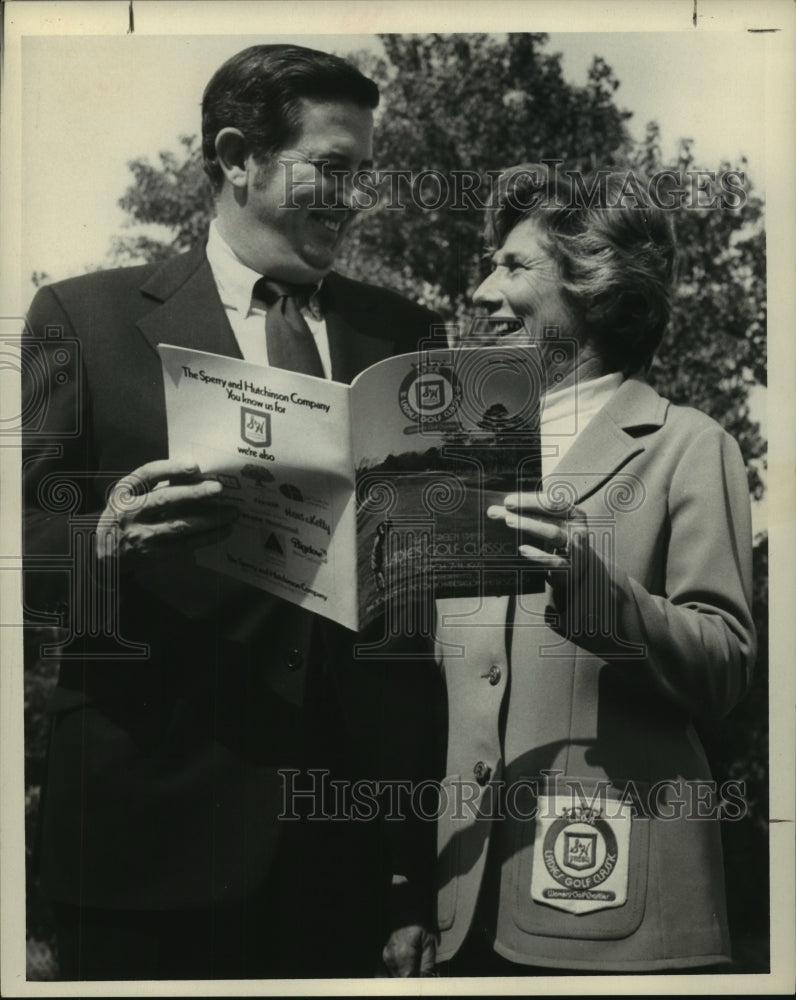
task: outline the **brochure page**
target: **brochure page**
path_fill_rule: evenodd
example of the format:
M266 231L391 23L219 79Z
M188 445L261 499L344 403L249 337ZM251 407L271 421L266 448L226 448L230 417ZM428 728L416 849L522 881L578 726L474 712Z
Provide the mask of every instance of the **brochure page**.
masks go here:
M195 460L203 473L222 482L224 500L238 505L240 513L228 539L197 551L197 564L232 576L355 629L357 620L355 513L348 387L332 381L200 352L160 344L165 379L170 453Z
M499 594L539 591L544 576L519 556L517 532L486 516L488 506L502 503L508 492L537 489L541 475L539 412L542 378L539 355L535 347L482 347L435 350L390 359L363 372L352 385L352 428L356 466L360 601L360 620L370 620L387 602L480 593Z

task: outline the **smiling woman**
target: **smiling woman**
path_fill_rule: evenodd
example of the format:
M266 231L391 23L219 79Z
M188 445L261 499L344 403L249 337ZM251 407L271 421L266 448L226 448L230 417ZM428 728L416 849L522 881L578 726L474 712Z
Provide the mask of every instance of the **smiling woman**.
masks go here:
M579 174L551 172L543 165L526 164L508 169L499 180L498 208L487 216L486 241L492 248L493 272L476 291L473 300L492 316L521 316L532 339L541 340L545 329L558 331L558 336L577 337L581 363L589 361L591 368L630 374L648 366L662 338L669 317L675 255L672 214L655 206L629 172L597 175L601 184L590 186Z
M473 296L474 304L485 309L492 320L492 332L506 344L508 337L520 342L527 340L541 341L545 329L558 331L559 336L572 337L576 330L576 318L571 307L565 302L561 286L559 268L545 237L545 232L535 220L528 218L521 221L508 234L504 242L491 256L493 271L479 286Z
M727 963L729 956L719 824L722 803L694 728L694 719L728 713L749 684L756 644L751 612L751 537L746 473L737 443L706 415L660 398L643 377L666 327L675 253L670 220L642 194L601 205L577 196L570 178L531 163L506 170L485 230L495 268L473 297L495 322L487 337L506 343L535 343L548 361L541 405L542 482L538 493L512 491L485 513L521 534L520 552L530 566L548 571L545 591L437 600L437 654L447 685L449 716L447 763L438 839L439 960L451 975L523 975L531 967L579 971L668 971ZM702 805L688 806L688 778L704 789ZM608 194L620 191L625 174L607 177Z

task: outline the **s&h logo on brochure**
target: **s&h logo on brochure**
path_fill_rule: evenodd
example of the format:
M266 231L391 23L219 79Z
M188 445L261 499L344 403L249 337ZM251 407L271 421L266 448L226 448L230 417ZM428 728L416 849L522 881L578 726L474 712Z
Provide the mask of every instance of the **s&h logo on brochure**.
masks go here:
M241 438L250 445L262 447L269 447L271 443L271 433L270 414L241 406Z
M436 428L454 415L460 404L462 394L460 385L451 366L436 360L428 360L412 366L413 370L405 377L399 389L399 405L405 417L423 427Z
M619 807L608 816L591 806L581 805L559 807L552 810L542 809L538 815L531 890L533 900L577 914L623 905L627 899L629 849L631 820L630 807Z

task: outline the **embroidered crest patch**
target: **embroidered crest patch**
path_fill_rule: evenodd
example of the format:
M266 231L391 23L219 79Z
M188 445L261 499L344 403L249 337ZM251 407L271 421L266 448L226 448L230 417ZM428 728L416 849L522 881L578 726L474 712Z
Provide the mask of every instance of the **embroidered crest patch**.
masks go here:
M574 806L568 796L549 795L539 797L530 895L537 902L576 914L582 914L624 905L627 900L631 814L631 804L609 800L604 810L585 805Z

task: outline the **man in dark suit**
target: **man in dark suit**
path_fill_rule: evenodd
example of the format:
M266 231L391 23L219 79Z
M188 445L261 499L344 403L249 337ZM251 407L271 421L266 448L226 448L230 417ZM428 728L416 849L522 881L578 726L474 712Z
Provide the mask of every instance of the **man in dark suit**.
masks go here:
M425 667L413 660L370 662L354 655L355 642L369 641L297 607L193 565L194 549L225 534L234 515L199 469L169 454L158 342L175 344L345 381L387 355L412 351L437 317L397 295L330 273L336 253L354 213L352 175L370 165L376 86L342 59L295 46L256 46L229 59L208 84L202 106L203 155L218 209L206 243L164 263L87 275L39 290L29 311L25 380L25 600L30 620L62 624L59 680L48 705L52 723L41 819L40 878L56 914L62 977L132 979L373 974L381 943L393 932L385 957L392 973L409 974L434 962L420 890L432 858L406 836L376 837L376 824L279 820L280 814L329 817L335 812L318 795L287 801L284 772L299 773L289 788L320 790L324 777L417 778L413 758L428 701L414 693ZM392 877L409 903L390 912L387 887ZM390 720L403 724L388 738Z

